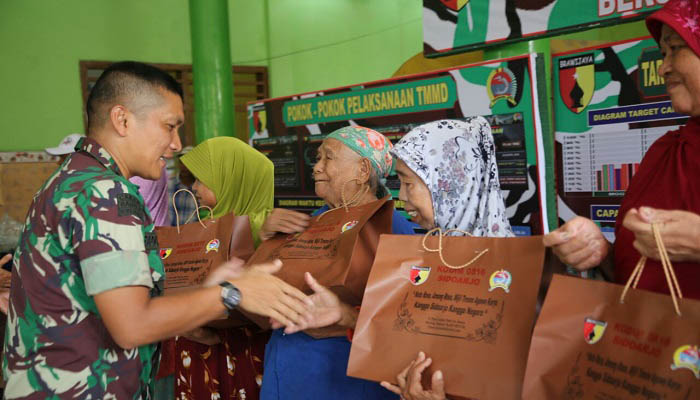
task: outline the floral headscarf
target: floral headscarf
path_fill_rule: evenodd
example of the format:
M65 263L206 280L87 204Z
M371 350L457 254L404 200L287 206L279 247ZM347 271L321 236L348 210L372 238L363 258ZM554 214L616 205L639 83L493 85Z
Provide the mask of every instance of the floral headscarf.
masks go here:
M347 126L339 129L329 134L326 138L332 138L340 141L362 157L367 158L370 162L378 176L381 184L385 186L386 178L392 171L393 167L393 159L391 156L390 151L393 147L390 141L382 134L374 130L365 127L357 126Z
M439 120L416 127L404 136L395 146L391 153L404 162L420 177L427 186L432 196L435 226L444 229L456 229L468 232L475 236L514 236L506 215L505 207L500 188L495 153L495 145L488 122L482 116L463 120Z
M646 19L647 28L657 42L660 42L662 26L664 23L675 30L685 41L692 50L700 57L700 2L697 0L669 0L661 9L655 12Z

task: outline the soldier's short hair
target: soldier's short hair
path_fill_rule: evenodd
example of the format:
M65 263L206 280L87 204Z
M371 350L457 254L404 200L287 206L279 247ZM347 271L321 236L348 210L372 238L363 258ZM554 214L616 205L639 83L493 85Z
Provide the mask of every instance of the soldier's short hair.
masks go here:
M144 63L131 61L125 61L113 64L103 71L89 94L86 107L88 120L88 134L101 126L109 119L109 111L114 105L121 104L127 107L133 112L143 112L148 106L159 104L162 97L159 90L164 90L179 95L183 100L183 91L181 85L168 73L156 67Z

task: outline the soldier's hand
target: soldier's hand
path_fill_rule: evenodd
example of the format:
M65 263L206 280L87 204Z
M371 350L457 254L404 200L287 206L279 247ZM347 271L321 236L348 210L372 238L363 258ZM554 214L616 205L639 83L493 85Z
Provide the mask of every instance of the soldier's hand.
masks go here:
M544 246L551 247L555 255L563 262L579 270L586 270L598 266L606 257L610 249L610 245L598 227L592 220L580 216L572 219L562 226L555 230L544 236L543 241Z
M205 287L215 286L222 282L238 278L245 272L243 267L245 263L241 258L233 257L228 261L216 267L209 274L202 284Z
M285 326L303 325L310 318L309 309L313 304L305 294L276 277L272 275L282 267L282 263L279 259L272 262L254 265L244 270L240 277L229 281L241 291L241 300L239 307L246 311L275 319Z

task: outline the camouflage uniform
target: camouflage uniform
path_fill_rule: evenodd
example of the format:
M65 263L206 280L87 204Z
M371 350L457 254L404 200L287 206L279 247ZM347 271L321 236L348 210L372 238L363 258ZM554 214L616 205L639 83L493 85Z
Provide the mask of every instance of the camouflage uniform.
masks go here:
M122 349L113 341L102 320L92 296L110 289L127 286L144 286L150 288L152 297L160 294L164 277L162 262L157 253L157 245L151 217L136 186L123 177L109 153L91 138L85 138L76 147L76 151L48 180L33 199L15 256L10 301L4 346L3 371L6 382L5 397L10 399L147 399L151 397L150 384L159 355L157 345L147 345L131 350Z

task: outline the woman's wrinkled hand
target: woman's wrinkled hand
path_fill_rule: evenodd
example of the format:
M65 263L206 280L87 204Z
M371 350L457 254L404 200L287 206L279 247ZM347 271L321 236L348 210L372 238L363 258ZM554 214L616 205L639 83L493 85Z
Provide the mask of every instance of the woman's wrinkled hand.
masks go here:
M322 328L336 324L340 325L345 328L354 328L358 313L355 309L341 301L336 294L317 282L310 273L306 272L305 277L306 282L314 293L308 297L312 301L313 305L310 309L310 315L303 324L285 328L285 334L290 334L304 330ZM283 326L277 321L271 319L271 324L273 329L281 328Z
M444 380L442 372L438 370L432 375L431 384L431 390L425 390L421 383L422 374L427 367L432 363L432 359L427 357L424 353L420 352L415 360L414 360L403 370L396 377L399 386L386 382L381 382L381 386L394 393L400 395L402 399L409 400L446 400L444 388Z
M299 212L291 210L279 208L275 208L266 219L259 232L261 240L267 240L271 238L278 232L290 234L292 233L303 232L309 225L311 218L309 215Z
M640 254L656 260L660 260L660 253L651 230L651 223L657 224L659 232L671 261L688 262L700 262L700 215L691 212L679 210L664 210L647 207L642 207L638 209L629 209L623 221L623 226L635 235L633 246L638 250Z
M610 245L603 235L600 229L592 220L579 216L572 219L557 229L544 236L543 241L544 246L551 247L555 255L563 262L581 271L595 267L601 264L610 251Z

